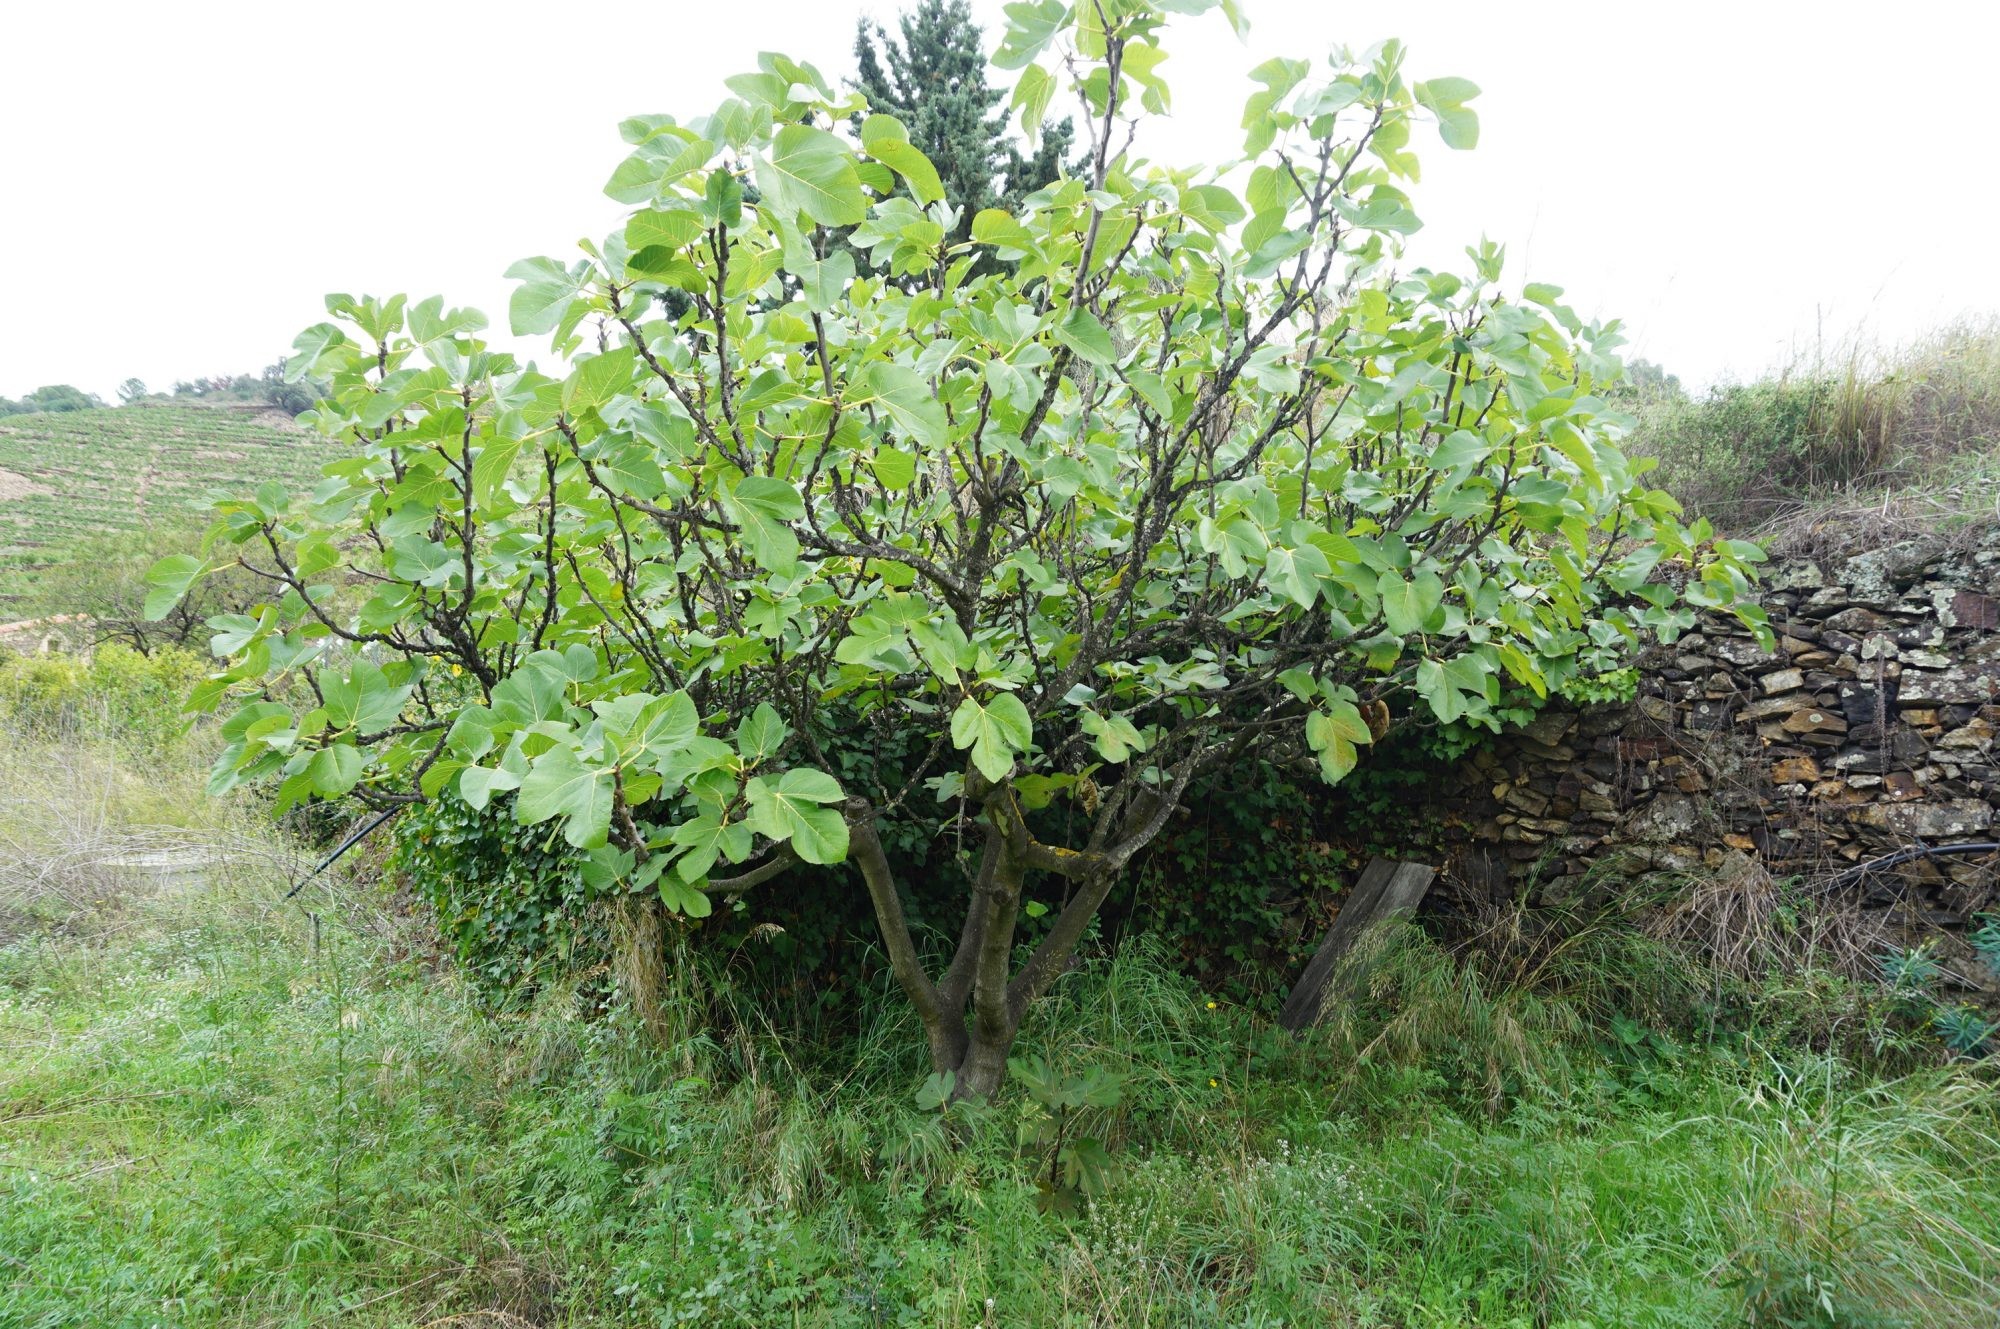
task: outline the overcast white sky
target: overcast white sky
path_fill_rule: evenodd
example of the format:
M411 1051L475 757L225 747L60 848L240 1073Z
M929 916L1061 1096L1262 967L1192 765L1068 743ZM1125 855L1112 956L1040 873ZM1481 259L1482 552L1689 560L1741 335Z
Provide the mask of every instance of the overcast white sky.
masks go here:
M608 231L621 213L599 190L622 153L615 122L636 112L705 113L723 94L721 79L773 48L847 75L856 13L893 18L898 0L737 0L737 4L353 0L331 5L263 4L0 4L0 375L0 396L66 381L107 396L129 375L152 384L266 365L320 312L324 291L438 293L504 320L508 263ZM1239 44L1218 15L1179 21L1168 42L1176 115L1140 144L1153 155L1215 160L1231 152L1248 67L1273 54L1305 55L1400 35L1416 77L1455 73L1481 84L1482 144L1469 155L1426 144L1418 255L1448 261L1484 231L1509 245L1512 279L1562 283L1581 313L1626 319L1635 350L1696 383L1757 373L1823 333L1898 340L1951 317L2000 311L2000 192L1994 147L2000 4L1971 0L1684 3L1245 0L1253 31ZM992 38L999 2L974 0Z

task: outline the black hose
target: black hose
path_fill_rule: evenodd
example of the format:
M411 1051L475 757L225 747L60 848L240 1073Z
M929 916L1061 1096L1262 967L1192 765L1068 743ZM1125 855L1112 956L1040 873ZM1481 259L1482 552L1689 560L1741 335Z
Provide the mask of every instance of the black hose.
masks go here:
M295 885L283 899L290 900L369 834L409 804L397 804L381 812L348 837L316 866L314 870Z
M1917 859L1962 854L2000 852L2000 842L1966 842L1940 846L1915 846L1850 868L1821 883L1814 891L1818 894L1825 894L1862 881L1871 873L1892 868Z

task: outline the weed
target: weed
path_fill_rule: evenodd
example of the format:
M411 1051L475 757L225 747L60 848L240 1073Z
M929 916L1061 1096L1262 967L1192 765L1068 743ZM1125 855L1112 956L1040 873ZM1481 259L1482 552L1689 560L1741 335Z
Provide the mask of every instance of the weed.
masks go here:
M1764 380L1720 386L1698 401L1670 391L1642 395L1634 451L1659 458L1662 480L1686 505L1733 532L1764 530L1789 541L1790 532L1822 524L1829 509L1870 509L1872 524L1905 533L1994 519L2000 489L1995 449L2000 449L2000 323L1962 322L1900 347L1880 348L1858 339L1843 346L1816 348Z

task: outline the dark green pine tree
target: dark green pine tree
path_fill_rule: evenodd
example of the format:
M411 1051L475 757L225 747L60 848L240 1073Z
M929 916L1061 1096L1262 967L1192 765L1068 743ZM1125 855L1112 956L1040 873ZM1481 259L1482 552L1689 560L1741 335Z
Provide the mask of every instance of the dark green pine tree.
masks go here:
M1006 128L1008 117L1001 106L1005 93L986 83L987 64L980 29L974 24L967 0L919 0L917 7L899 18L900 43L864 17L857 26L855 86L866 95L874 111L895 116L937 169L948 201L962 210L958 236L966 236L973 214L987 207L1013 208L1023 197L1058 177L1075 137L1071 120L1045 126L1035 154L1024 158Z

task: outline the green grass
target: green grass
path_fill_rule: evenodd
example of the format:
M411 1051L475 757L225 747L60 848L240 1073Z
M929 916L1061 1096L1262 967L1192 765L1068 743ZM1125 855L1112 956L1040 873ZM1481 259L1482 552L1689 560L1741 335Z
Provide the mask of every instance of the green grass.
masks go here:
M88 547L88 541L105 533L184 523L205 514L213 492L246 493L273 479L293 491L311 487L326 457L316 437L271 412L175 403L151 403L128 407L0 418L0 618L10 617L35 569L63 551Z
M1367 983L1316 1037L1299 1043L1192 986L1146 944L1091 958L1029 1026L1023 1048L1067 1074L1097 1068L1124 1085L1116 1105L1085 1110L1074 1127L1104 1143L1116 1171L1107 1193L1066 1217L1038 1204L1049 1153L1032 1139L1043 1110L1016 1087L985 1111L923 1111L915 1024L885 990L871 1000L858 1041L817 1046L772 1028L713 958L680 952L669 974L679 1024L655 1042L618 1011L592 1015L603 978L587 975L511 1012L490 1010L440 958L424 923L379 889L337 880L284 901L289 874L252 807L197 796L201 739L135 767L85 722L60 740L9 734L0 757L0 878L0 1090L0 1325L61 1326L1034 1326L1990 1326L2000 1297L2000 1097L1982 1065L1861 1065L1744 1031L1698 1036L1676 959L1621 933L1521 963L1498 952L1468 968L1413 929L1381 937ZM227 848L199 882L147 887L106 852L169 830ZM64 871L30 883L18 868L30 852Z
M1657 387L1641 392L1633 451L1660 459L1659 482L1689 507L1731 533L1784 533L1835 517L1868 514L1875 518L1861 545L1875 536L1956 529L2000 520L2000 319L1951 325L1905 345L1881 348L1861 341L1808 354L1755 382L1721 385L1697 400Z

